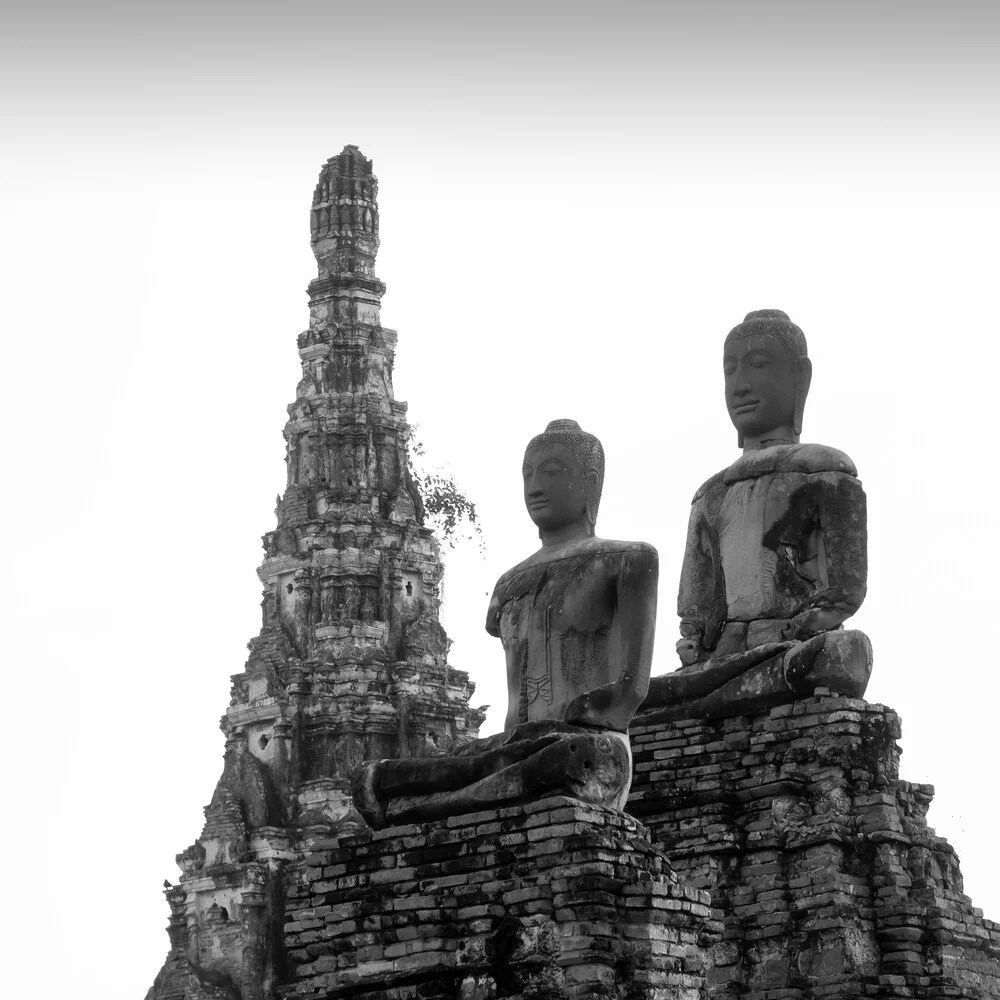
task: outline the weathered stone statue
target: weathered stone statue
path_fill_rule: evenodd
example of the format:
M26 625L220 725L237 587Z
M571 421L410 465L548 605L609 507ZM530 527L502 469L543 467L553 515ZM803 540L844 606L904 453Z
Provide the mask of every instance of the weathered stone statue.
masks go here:
M355 770L353 787L356 806L373 827L432 818L553 794L566 794L588 802L621 808L628 793L632 769L627 727L647 691L653 646L658 570L657 552L646 543L603 540L593 535L604 476L604 457L601 443L572 420L556 420L528 444L523 467L525 503L543 544L537 552L502 575L497 583L488 610L486 630L500 638L506 655L508 710L503 733L473 741L451 756L367 762Z
M726 403L744 453L736 462L707 481L695 494L690 517L678 601L682 632L677 647L682 666L673 673L652 679L642 720L712 717L759 711L809 694L820 686L857 698L865 691L872 664L871 644L862 632L842 630L842 623L858 610L866 594L866 499L852 461L843 452L821 445L799 443L805 402L812 374L803 332L779 309L750 312L725 340L724 365Z

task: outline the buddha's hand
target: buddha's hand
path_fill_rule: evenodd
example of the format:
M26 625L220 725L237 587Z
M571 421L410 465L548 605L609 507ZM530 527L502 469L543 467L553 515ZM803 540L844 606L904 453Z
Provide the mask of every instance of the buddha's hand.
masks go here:
M805 611L795 616L785 625L782 631L783 638L802 641L818 634L839 628L844 619L843 613L834 609L813 608Z
M705 627L704 623L694 619L682 619L680 623L680 637L675 646L679 658L682 666L691 666L706 656L707 652L704 647L704 639Z
M681 637L676 644L676 650L679 658L683 666L689 666L697 662L701 653L701 646L695 639Z

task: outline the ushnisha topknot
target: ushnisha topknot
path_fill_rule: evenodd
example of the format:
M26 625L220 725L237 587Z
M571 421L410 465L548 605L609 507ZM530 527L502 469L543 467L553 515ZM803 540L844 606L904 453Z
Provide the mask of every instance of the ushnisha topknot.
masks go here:
M547 444L561 444L571 451L582 475L592 472L596 473L596 487L592 496L588 499L588 511L592 526L596 521L602 491L605 468L604 449L599 439L594 435L583 430L577 421L569 419L558 419L549 422L544 432L532 438L527 447L528 449Z
M808 357L806 339L800 327L793 323L784 311L776 309L763 309L749 312L742 323L733 328L726 337L726 344L731 340L752 335L770 335L781 342L792 364L794 370L798 370L801 360Z

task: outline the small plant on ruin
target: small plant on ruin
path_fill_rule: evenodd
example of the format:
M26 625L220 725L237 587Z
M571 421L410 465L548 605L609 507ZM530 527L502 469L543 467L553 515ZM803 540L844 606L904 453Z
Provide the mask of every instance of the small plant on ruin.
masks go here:
M475 502L470 499L453 478L438 467L428 468L425 447L416 435L416 426L409 428L407 443L410 462L410 476L419 496L421 509L417 511L421 523L429 522L438 532L443 542L451 549L460 541L467 538L475 538L481 553L485 553L485 544Z

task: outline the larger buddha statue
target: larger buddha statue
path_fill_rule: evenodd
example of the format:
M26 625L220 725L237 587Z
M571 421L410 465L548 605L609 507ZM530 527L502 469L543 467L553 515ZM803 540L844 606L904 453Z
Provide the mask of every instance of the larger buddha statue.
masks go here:
M658 573L657 551L647 544L596 538L595 527L604 474L604 455L600 441L570 420L555 420L528 444L522 467L525 505L542 541L539 550L500 576L487 612L486 631L502 640L506 663L508 706L503 733L469 743L454 754L440 757L366 762L354 772L353 791L356 807L373 827L440 817L557 793L615 808L623 807L632 777L628 725L647 692L652 654Z
M843 623L858 610L866 594L866 498L852 460L837 448L800 442L803 413L812 373L804 333L780 310L751 311L726 337L723 361L726 403L742 449L741 457L705 482L693 497L678 599L681 638L677 646L682 665L673 673L653 678L641 713L644 723L660 719L713 717L761 711L824 688L853 697L863 696L872 666L871 646L863 632L843 629Z

